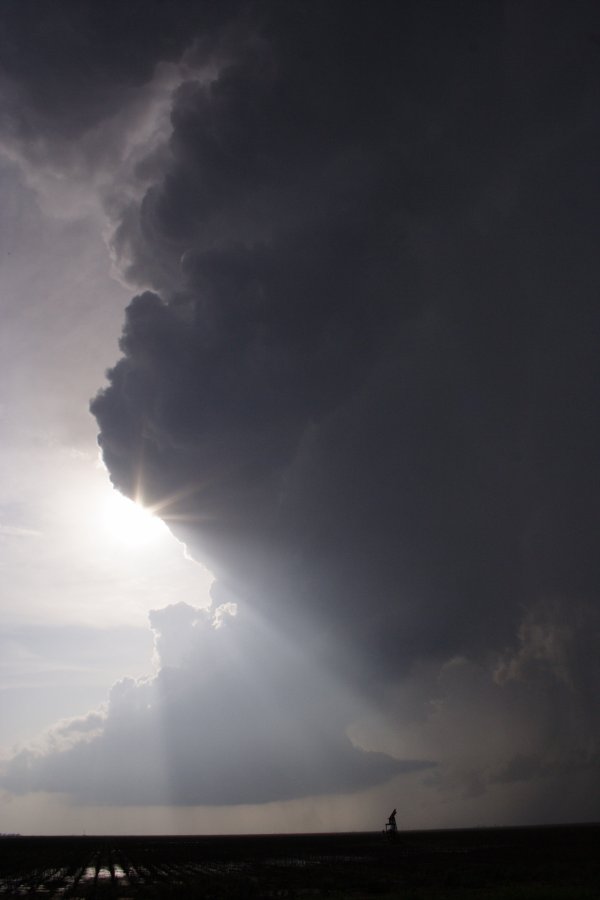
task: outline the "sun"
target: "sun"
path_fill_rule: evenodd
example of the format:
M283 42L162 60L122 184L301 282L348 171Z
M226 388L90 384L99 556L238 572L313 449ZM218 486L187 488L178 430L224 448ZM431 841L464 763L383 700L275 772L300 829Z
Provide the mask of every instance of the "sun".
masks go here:
M116 490L112 490L105 502L103 512L103 525L113 539L126 545L138 547L150 544L169 534L169 530L163 521L156 516L152 512L124 496Z

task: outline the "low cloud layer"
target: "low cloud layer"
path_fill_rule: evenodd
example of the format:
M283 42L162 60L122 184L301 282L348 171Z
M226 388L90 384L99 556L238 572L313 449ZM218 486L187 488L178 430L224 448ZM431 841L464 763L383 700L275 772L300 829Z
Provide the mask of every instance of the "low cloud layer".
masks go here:
M431 769L431 760L398 760L384 754L364 751L354 746L344 732L345 722L356 707L331 680L310 666L310 660L255 623L239 621L232 607L205 611L181 603L151 613L159 671L156 676L143 680L124 679L113 686L106 708L82 718L72 719L50 730L41 747L24 749L11 760L2 776L2 786L16 794L35 791L68 793L81 803L127 805L213 805L262 803L318 794L354 791L389 780L393 775Z
M366 756L343 737L350 726L360 745L438 764L428 786L447 795L475 796L510 782L544 782L535 807L545 820L559 814L568 773L591 788L600 732L589 692L598 670L591 635L597 635L600 431L597 419L600 379L597 245L598 55L593 5L536 10L532 5L377 4L259 3L225 6L218 18L188 18L189 41L179 20L166 48L151 41L125 79L149 79L150 58L186 61L171 95L170 140L121 175L122 198L109 203L112 251L123 276L138 290L127 308L119 358L91 406L105 463L117 488L152 505L215 576L214 605L236 604L261 651L251 669L278 710L292 697L295 722L262 717L248 695L251 685L217 653L195 642L184 665L167 662L155 680L116 687L100 735L58 755L22 759L26 774L11 769L14 789L68 782L69 759L106 774L143 745L146 785L159 770L171 773L152 802L249 802L375 783L395 771L388 757ZM162 660L170 659L169 629L185 647L199 623L172 609L154 615ZM331 681L370 701L372 717L322 700L320 686ZM109 796L135 795L136 780L123 769ZM290 646L301 647L314 669L289 660ZM255 632L254 621L267 622L282 644ZM92 89L86 116L106 114ZM210 635L227 646L230 622ZM166 12L152 3L146 28ZM233 769L247 746L245 776ZM509 735L492 747L486 734ZM581 815L591 815L581 788ZM241 711L256 710L248 725Z
M182 603L150 613L158 672L154 677L121 680L113 687L106 706L83 717L67 720L50 729L37 744L24 748L3 766L1 787L17 795L33 792L66 793L80 805L146 806L249 805L339 793L353 794L371 787L401 798L402 821L451 824L594 819L598 786L598 663L589 664L597 640L598 614L555 603L540 606L526 617L512 646L485 664L457 656L439 665L423 658L407 677L380 690L377 699L356 696L265 622L239 613L232 605L205 610Z

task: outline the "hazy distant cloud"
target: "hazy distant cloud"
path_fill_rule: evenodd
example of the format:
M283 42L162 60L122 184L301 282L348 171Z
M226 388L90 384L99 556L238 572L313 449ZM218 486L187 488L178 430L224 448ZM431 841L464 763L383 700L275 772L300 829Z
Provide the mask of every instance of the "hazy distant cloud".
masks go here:
M398 760L384 754L364 752L354 747L344 733L344 718L349 708L334 685L312 670L302 655L282 646L280 639L247 622L223 621L224 611L209 612L181 604L151 613L157 649L162 666L156 677L138 681L127 678L113 686L106 711L59 725L48 734L45 747L20 751L8 764L2 779L3 786L16 793L37 790L67 792L83 802L122 804L211 804L252 803L357 789L379 783L399 773L431 768L428 761Z
M523 634L530 631L534 617L528 614L515 639L500 657L491 654L485 661L456 657L440 665L422 660L400 684L390 688L385 699L352 726L350 734L360 746L378 749L420 758L436 753L436 770L424 774L422 791L431 803L436 795L443 804L451 798L457 806L478 809L497 810L495 821L529 822L578 818L594 819L597 809L596 800L599 786L600 721L595 686L600 676L599 665L590 650L598 638L598 613L572 602L555 602L537 608L534 627L548 636L561 620L571 622L570 635L560 654L560 667L555 667L556 652L536 654L536 661L516 677L498 679L498 670L506 671L512 660L522 658Z
M7 524L0 524L0 536L23 538L39 537L43 534L38 530Z
M546 818L593 817L598 780L600 726L596 698L598 663L565 651L559 672L543 654L535 668L520 676L501 679L497 674L522 655L523 635L532 628L529 614L513 643L500 657L492 655L483 663L458 656L440 665L422 660L405 678L376 697L357 697L269 623L220 607L207 611L183 603L150 613L159 674L141 680L123 679L114 686L105 709L54 726L37 747L25 748L5 763L1 785L17 794L36 790L66 792L81 802L123 804L204 804L255 803L377 786L401 774L419 773L421 801L434 808L439 803L482 804L488 796L504 821L530 822ZM570 649L590 647L597 641L598 614L556 602L537 609L535 624L546 634L571 611Z

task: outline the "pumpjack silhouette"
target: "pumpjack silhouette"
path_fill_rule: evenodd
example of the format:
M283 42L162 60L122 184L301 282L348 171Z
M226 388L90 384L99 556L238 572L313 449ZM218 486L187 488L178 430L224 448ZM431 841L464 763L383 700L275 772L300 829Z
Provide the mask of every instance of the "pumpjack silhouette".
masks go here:
M398 830L396 821L396 817L397 811L395 807L390 815L387 822L385 826L385 834L391 839L395 839L397 835Z

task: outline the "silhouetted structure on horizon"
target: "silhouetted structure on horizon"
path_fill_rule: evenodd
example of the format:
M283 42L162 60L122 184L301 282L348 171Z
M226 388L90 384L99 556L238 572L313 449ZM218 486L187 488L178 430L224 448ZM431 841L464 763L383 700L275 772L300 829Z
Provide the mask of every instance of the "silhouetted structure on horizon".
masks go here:
M396 817L397 811L395 807L389 817L385 827L385 832L390 838L394 838L397 833L397 828Z

